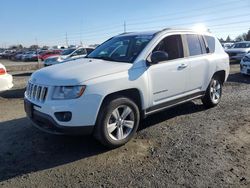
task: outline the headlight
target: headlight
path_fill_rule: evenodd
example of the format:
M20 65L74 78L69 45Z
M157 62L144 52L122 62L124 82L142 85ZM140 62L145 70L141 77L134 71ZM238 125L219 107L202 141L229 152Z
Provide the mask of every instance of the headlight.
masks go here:
M55 88L52 99L58 100L63 99L72 99L79 98L84 92L86 88L86 86L82 85L84 86L59 86L55 87Z
M244 62L250 62L250 58L246 56L242 59L243 61Z

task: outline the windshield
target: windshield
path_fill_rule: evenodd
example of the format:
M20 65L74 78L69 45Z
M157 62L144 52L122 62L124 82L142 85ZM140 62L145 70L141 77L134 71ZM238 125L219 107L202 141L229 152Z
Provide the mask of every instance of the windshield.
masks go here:
M231 48L250 48L250 43L238 43L234 44L235 45Z
M112 38L109 40L103 43L87 56L87 58L93 58L106 60L120 62L126 62L133 63L133 62L137 57L140 53L146 46L153 37L153 35L135 35L131 36L120 36Z
M62 50L61 55L68 55L72 53L72 52L76 50L77 49L68 49L63 51Z

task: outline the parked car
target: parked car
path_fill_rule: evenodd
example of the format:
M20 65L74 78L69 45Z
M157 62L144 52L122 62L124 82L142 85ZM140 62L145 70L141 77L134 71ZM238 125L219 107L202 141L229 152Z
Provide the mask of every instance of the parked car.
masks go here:
M243 42L238 42L233 45L230 49L225 50L228 54L230 58L230 62L240 62L243 57L248 53L250 52L250 41L245 41Z
M48 58L52 56L56 56L60 54L62 51L63 50L49 50L51 51L47 51L39 55L39 59L41 59L43 61Z
M113 148L123 145L133 137L138 128L140 119L157 112L194 99L201 99L204 105L208 108L216 106L221 100L223 83L227 80L229 72L229 59L217 38L210 33L206 32L202 34L189 30L166 29L158 32L148 32L121 34L110 39L98 47L85 58L68 63L47 67L33 73L28 83L24 103L27 115L35 126L46 132L57 134L93 134L103 145Z
M19 61L20 61L22 56L24 53L24 51L19 51L17 52L13 55L12 60Z
M0 49L0 57L1 59L4 52L4 49Z
M85 57L88 54L94 50L91 48L87 48L82 47L75 49L76 48L68 49L66 50L61 53L62 54L57 56L53 56L49 58L48 58L44 61L44 65L47 66L53 65L70 61Z
M13 86L13 79L11 75L7 73L5 66L0 63L0 92L11 89Z
M246 54L248 55L245 55L244 59L243 57L240 63L240 72L245 75L250 75L250 53Z
M226 50L226 49L230 49L233 45L235 43L228 42L224 42L226 43L222 43L223 48Z
M21 56L21 61L28 61L29 57L35 52L33 51L28 51L24 52Z
M7 59L11 59L11 57L15 52L15 50L4 50L1 54L1 58Z

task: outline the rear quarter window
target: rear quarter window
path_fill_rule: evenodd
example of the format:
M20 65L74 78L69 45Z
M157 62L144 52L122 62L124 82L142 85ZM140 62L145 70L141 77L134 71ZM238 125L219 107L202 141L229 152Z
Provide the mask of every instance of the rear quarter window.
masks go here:
M207 42L207 43L209 50L210 53L214 53L215 51L215 41L214 37L208 36L204 36Z

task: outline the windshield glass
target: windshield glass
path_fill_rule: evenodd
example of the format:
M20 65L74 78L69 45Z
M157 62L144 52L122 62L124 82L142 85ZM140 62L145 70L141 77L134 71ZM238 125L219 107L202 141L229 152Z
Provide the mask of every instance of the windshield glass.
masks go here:
M77 49L68 49L63 51L62 50L61 55L68 55L72 53L72 52L76 50Z
M250 48L250 43L237 43L235 44L234 44L233 48Z
M120 36L112 38L109 40L103 43L87 56L87 58L93 58L106 60L120 62L126 62L133 63L133 62L137 57L140 53L146 46L153 37L153 35L135 35L131 36Z

